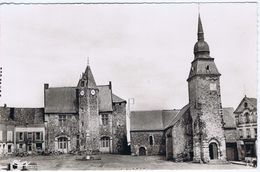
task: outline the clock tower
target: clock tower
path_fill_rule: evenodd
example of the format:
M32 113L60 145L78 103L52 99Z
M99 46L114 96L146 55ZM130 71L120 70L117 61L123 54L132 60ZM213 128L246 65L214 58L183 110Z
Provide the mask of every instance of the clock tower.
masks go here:
M87 65L87 67L85 71L82 75L80 79L77 87L78 91L79 113L79 146L81 151L85 150L88 151L95 150L99 150L99 114L98 97L99 91L97 87L92 73L89 65Z
M193 138L193 160L198 162L202 161L206 163L214 159L226 160L226 144L224 135L223 124L223 116L221 100L220 83L220 75L214 61L214 58L210 57L209 47L206 41L204 41L204 34L200 17L199 15L198 24L198 34L197 32L198 40L194 47L194 59L191 64L191 67L188 79L189 95L189 99L190 113L192 118Z

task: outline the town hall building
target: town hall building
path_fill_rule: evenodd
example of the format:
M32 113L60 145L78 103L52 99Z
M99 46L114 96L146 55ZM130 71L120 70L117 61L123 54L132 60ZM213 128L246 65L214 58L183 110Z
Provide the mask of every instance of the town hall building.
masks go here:
M57 152L68 153L74 151L87 151L93 153L97 152L106 153L114 153L121 154L125 153L127 147L126 126L126 101L115 95L112 91L112 84L110 81L108 85L97 85L89 65L88 64L86 69L76 86L72 87L49 87L49 84L44 84L44 108L26 108L0 107L0 155L11 154L21 152L35 153L40 151L51 152Z

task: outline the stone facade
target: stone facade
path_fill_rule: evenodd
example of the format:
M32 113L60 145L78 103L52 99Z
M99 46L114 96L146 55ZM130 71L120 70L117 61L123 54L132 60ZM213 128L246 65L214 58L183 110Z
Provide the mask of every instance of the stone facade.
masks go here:
M112 93L112 85L110 81L108 85L96 85L92 71L88 65L85 71L79 81L77 87L67 87L55 88L49 87L46 83L45 88L45 121L47 138L48 142L47 147L47 151L60 151L66 153L73 151L86 151L90 153L102 152L103 153L124 153L127 146L126 137L126 101L120 98Z
M162 131L131 131L131 151L133 154L140 155L164 155L165 153L165 141L164 132ZM142 149L146 151L142 153Z
M209 163L211 160L226 161L226 137L229 137L230 132L228 130L225 135L224 120L228 121L228 118L223 119L223 110L221 102L220 83L220 75L215 64L214 59L210 57L209 45L204 40L204 34L201 21L199 16L198 29L198 40L194 47L194 59L191 64L191 67L188 79L189 103L180 110L177 111L177 114L166 114L154 113L153 111L147 112L131 112L131 132L131 143L132 153L138 152L139 147L143 145L148 152L147 137L151 134L151 130L160 129L161 136L160 140L165 140L165 144L161 145L163 148L167 159L171 159L175 161L189 161ZM234 112L227 111L229 116ZM144 122L139 123L140 119ZM168 123L165 121L171 121ZM234 131L232 127L232 133Z
M19 152L37 153L42 151L49 152L61 152L66 153L78 151L82 151L90 153L117 153L121 154L126 153L127 149L126 130L126 101L112 93L112 84L98 86L95 82L93 75L89 66L87 66L86 70L82 75L76 87L51 87L47 84L44 84L44 108L18 108L0 107L0 155L12 154Z

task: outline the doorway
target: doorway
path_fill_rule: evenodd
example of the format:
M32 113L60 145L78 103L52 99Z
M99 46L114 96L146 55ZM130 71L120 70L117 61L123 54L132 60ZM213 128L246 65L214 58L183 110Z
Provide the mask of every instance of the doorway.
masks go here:
M209 145L209 149L210 159L218 159L218 147L216 143L212 143Z
M139 156L145 156L146 155L146 151L144 147L140 147L139 150Z

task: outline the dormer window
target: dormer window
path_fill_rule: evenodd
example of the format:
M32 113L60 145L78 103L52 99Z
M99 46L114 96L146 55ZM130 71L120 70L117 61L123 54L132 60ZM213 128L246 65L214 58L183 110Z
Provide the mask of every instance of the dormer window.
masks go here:
M248 107L248 103L246 101L244 104L245 109L246 108Z

